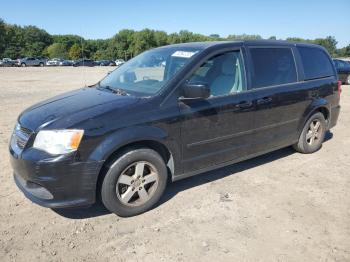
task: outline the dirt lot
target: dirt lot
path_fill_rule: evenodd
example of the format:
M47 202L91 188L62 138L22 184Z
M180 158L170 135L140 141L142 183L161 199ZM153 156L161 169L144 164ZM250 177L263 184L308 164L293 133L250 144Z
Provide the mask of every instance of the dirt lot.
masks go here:
M26 199L14 184L7 149L10 135L19 113L32 104L48 97L95 82L105 75L112 68L0 68L0 169L0 261L218 261L350 261L350 90L350 86L343 86L342 111L338 123L319 152L311 155L299 154L288 148L238 164L175 183L169 187L160 205L151 211L133 218L121 218L109 213L100 205L85 209L72 209L59 212L37 206Z

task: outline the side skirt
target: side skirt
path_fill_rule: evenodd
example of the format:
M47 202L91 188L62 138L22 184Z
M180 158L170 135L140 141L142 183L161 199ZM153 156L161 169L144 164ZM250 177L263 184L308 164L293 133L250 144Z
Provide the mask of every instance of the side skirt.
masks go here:
M275 147L267 150L252 154L246 156L222 163L211 166L190 172L181 174L180 175L172 176L172 181L174 182L183 179L193 176L210 171L224 167L230 165L259 156L283 148L290 146L298 141L294 141L291 145L290 143L284 145Z

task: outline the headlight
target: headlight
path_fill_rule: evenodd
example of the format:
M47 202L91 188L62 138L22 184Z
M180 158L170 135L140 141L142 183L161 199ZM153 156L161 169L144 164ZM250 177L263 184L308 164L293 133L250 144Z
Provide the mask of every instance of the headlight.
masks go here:
M33 147L47 152L51 154L64 154L75 151L78 149L81 140L85 130L41 130L37 135L34 142Z

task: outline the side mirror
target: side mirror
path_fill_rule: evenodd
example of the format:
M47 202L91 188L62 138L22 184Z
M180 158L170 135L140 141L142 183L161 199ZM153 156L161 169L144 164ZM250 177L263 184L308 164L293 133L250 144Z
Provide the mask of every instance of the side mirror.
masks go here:
M185 83L183 86L183 93L182 91L183 96L179 99L184 100L203 99L205 99L209 97L210 95L210 90L209 85L205 82L194 82L192 83Z

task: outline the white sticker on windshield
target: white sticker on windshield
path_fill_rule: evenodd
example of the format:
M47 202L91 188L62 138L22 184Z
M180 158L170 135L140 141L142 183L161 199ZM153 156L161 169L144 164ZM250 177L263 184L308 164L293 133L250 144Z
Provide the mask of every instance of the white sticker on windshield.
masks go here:
M175 52L170 56L176 57L189 58L195 54L197 52L181 51L177 51Z

